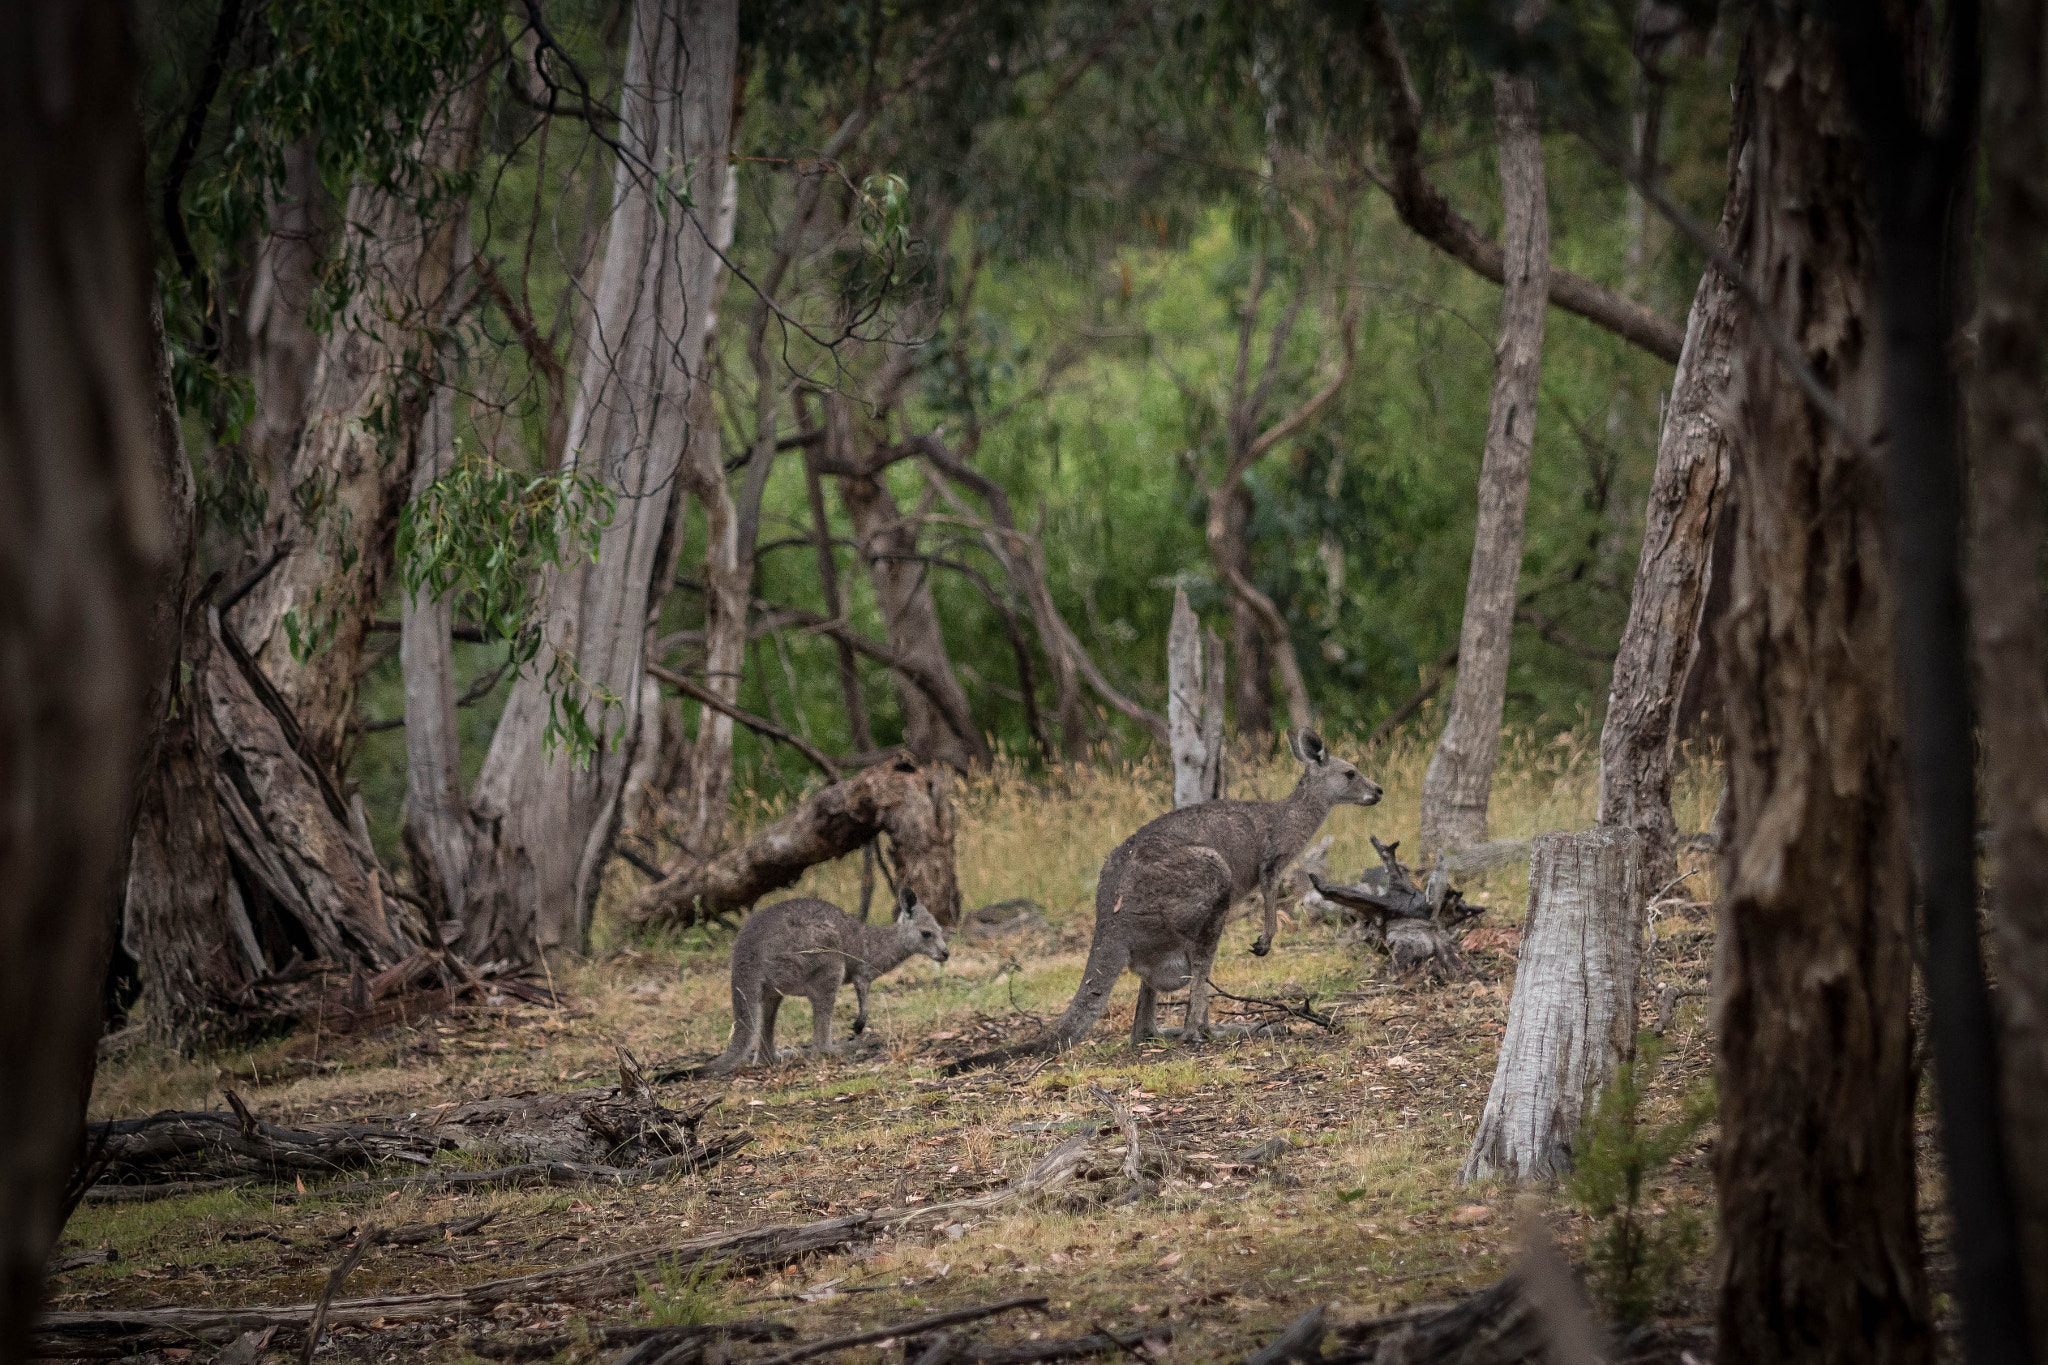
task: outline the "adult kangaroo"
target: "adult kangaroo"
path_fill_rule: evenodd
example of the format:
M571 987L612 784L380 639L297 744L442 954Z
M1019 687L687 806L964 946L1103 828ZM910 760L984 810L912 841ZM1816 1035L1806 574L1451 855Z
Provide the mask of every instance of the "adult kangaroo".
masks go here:
M1229 908L1256 888L1263 896L1263 931L1252 950L1261 956L1270 951L1276 928L1278 878L1314 837L1334 805L1375 805L1383 793L1351 763L1331 754L1317 734L1304 729L1289 736L1290 749L1305 767L1292 793L1280 802L1212 801L1178 809L1148 823L1108 855L1098 882L1094 936L1080 988L1062 1016L1039 1038L952 1062L946 1074L1072 1047L1098 1023L1117 982L1127 967L1141 978L1132 1041L1159 1037L1154 1018L1158 993L1190 989L1184 1039L1208 1038L1209 973Z

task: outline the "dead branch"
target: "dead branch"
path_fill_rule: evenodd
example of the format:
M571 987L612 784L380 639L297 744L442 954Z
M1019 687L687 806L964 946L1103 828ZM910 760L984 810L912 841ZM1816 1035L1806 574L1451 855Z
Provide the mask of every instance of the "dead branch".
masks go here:
M1308 1365L1317 1365L1321 1360L1321 1344L1326 1334L1325 1319L1328 1305L1319 1304L1299 1317L1280 1335L1267 1345L1246 1358L1245 1365L1283 1365L1289 1361L1300 1361Z
M226 1177L279 1177L282 1173L329 1174L400 1159L422 1162L447 1145L437 1138L379 1125L330 1125L305 1129L286 1128L255 1120L231 1091L232 1111L164 1112L138 1119L113 1120L88 1126L89 1140L105 1146L105 1179L134 1181L183 1176L187 1188L193 1187L192 1177L211 1173ZM228 1180L211 1178L202 1185L217 1188Z
M705 862L675 870L666 879L643 889L628 908L627 919L637 925L688 925L729 912L744 912L764 895L795 882L807 868L852 853L880 833L889 833L896 883L910 885L943 925L956 922L959 904L954 858L952 809L939 776L905 759L873 767L811 795L747 842Z
M330 1274L312 1314L300 1359L302 1365L309 1365L318 1346L332 1303L347 1279L370 1249L379 1243L383 1233L372 1225L362 1231Z
M840 775L840 764L807 741L782 727L742 709L680 674L650 661L644 666L649 675L704 705L722 713L756 733L796 749L831 780L837 781Z
M1299 1018L1333 1032L1336 1028L1335 1018L1313 1010L1313 996L1305 995L1299 1007L1276 999L1237 996L1217 987L1212 980L1210 988L1212 993L1229 1001L1259 1009L1277 1012L1278 1016Z
M1456 260L1498 285L1504 278L1503 247L1451 207L1442 192L1429 180L1422 150L1422 106L1393 26L1378 0L1369 0L1360 7L1359 37L1383 98L1389 124L1386 143L1392 167L1391 179L1375 177L1391 197L1403 224ZM1548 297L1552 305L1571 311L1671 364L1678 362L1684 337L1681 328L1609 288L1552 264Z
M789 1365L829 1352L889 1339L904 1339L953 1325L982 1320L1002 1313L1022 1309L1043 1310L1049 1301L1045 1296L1027 1296L933 1315L913 1321L809 1343L759 1361L757 1365Z
M458 1289L333 1301L324 1321L330 1326L360 1328L378 1320L397 1324L486 1315L500 1303L548 1301L583 1303L632 1293L639 1276L703 1263L719 1263L737 1272L785 1264L799 1256L839 1250L870 1235L878 1221L872 1214L858 1214L800 1225L773 1225L712 1234ZM189 1345L196 1339L227 1343L243 1332L272 1327L295 1333L311 1325L315 1304L269 1306L145 1309L47 1313L37 1322L35 1354L60 1356L72 1353L78 1344L123 1345L137 1352L154 1344Z
M1158 1326L1125 1333L1101 1332L1079 1337L1049 1339L994 1346L978 1340L970 1341L962 1345L958 1358L979 1365L1034 1365L1038 1362L1069 1359L1120 1352L1131 1353L1146 1341L1171 1341L1172 1325L1161 1322Z
M1126 1142L1123 1170L1125 1179L1135 1184L1139 1179L1140 1146L1135 1117L1100 1085L1090 1083L1090 1094L1109 1109Z
M601 1349L640 1347L656 1342L662 1350L695 1342L736 1341L758 1343L788 1340L796 1335L794 1329L783 1323L763 1320L742 1320L733 1322L663 1327L638 1325L593 1327L584 1337L561 1336L538 1339L524 1338L473 1338L468 1348L486 1359L521 1362L551 1359L585 1342Z

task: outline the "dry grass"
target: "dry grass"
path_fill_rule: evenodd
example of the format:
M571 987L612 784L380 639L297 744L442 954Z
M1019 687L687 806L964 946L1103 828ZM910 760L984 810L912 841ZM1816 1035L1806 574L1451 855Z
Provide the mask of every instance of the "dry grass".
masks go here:
M1074 1125L1104 1118L1087 1087L1099 1083L1134 1105L1147 1136L1181 1152L1195 1171L1134 1206L1073 1212L1019 1210L770 1274L699 1286L688 1310L783 1316L809 1335L851 1330L1033 1288L1054 1298L1053 1319L1016 1326L1056 1335L1167 1318L1176 1325L1176 1359L1230 1359L1314 1301L1370 1313L1482 1283L1501 1272L1511 1237L1500 1190L1458 1188L1455 1178L1485 1098L1509 992L1513 935L1481 935L1475 958L1494 979L1452 987L1381 984L1382 959L1340 945L1335 930L1296 924L1264 960L1249 955L1253 926L1241 919L1226 932L1216 978L1239 995L1316 994L1337 1013L1341 1030L1191 1049L1127 1046L1132 991L1126 982L1092 1044L1047 1065L938 1081L941 1061L1062 1007L1079 977L1101 857L1167 803L1167 775L1158 764L1103 763L1033 783L1007 767L961 789L960 883L968 906L1024 895L1045 905L1052 932L1030 946L958 947L946 968L918 958L876 984L870 1047L848 1058L800 1058L769 1072L668 1088L671 1106L724 1095L714 1126L750 1128L754 1144L717 1171L629 1190L524 1190L282 1205L254 1190L132 1206L87 1206L68 1229L72 1245L118 1247L122 1260L64 1277L60 1305L281 1301L311 1298L349 1227L424 1222L493 1208L498 1220L464 1243L383 1249L360 1269L350 1291L420 1289L488 1278L721 1228L947 1197L1015 1176ZM137 1054L104 1068L93 1103L98 1116L217 1104L221 1085L235 1085L268 1117L284 1120L399 1112L485 1094L603 1082L616 1042L648 1061L717 1051L730 1025L723 933L705 929L657 942L624 942L604 931L592 961L562 973L571 1006L472 1008L366 1040L296 1038L198 1063ZM1592 735L1571 734L1551 742L1511 741L1493 799L1493 834L1502 839L1591 824L1597 758ZM1367 836L1411 840L1427 748L1406 739L1363 758L1388 793L1380 807L1334 813L1332 866L1345 876L1374 861ZM1685 1001L1650 1106L1669 1110L1709 1067L1702 1002ZM459 1357L463 1336L409 1330L340 1334L331 1350L352 1358ZM1659 976L1703 977L1711 935L1705 914L1678 907L1660 925ZM1527 869L1518 863L1463 881L1489 929L1520 922ZM1679 783L1679 826L1696 831L1711 817L1715 776L1699 763ZM1235 768L1233 794L1279 796L1294 778L1291 760ZM854 904L858 865L817 868L793 891ZM1284 1132L1300 1145L1269 1172L1233 1164L1234 1155ZM882 1291L809 1303L772 1297L840 1277ZM1704 1166L1681 1167L1663 1198L1698 1206L1707 1199ZM544 1307L505 1312L503 1326L558 1326L564 1313ZM808 1038L807 1006L798 1000L782 1010L783 1042ZM641 1317L637 1298L590 1314L603 1322ZM1712 894L1704 871L1685 886L1696 900ZM743 826L776 813L742 803Z

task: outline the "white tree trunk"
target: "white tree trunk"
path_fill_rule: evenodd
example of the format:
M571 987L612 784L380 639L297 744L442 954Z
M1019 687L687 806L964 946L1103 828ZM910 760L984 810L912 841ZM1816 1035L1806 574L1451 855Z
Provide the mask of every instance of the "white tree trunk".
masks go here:
M1495 88L1503 199L1506 276L1489 425L1481 474L1474 545L1458 654L1458 671L1449 717L1425 775L1419 842L1425 854L1484 841L1491 780L1498 754L1517 585L1520 572L1550 270L1544 164L1532 81L1502 74L1496 77Z
M1598 823L1632 827L1644 837L1647 873L1658 885L1676 875L1676 827L1670 804L1681 705L1690 672L1696 667L1713 571L1712 553L1729 477L1729 439L1720 407L1733 389L1745 309L1734 283L1710 264L1697 285L1657 453L1637 574L1612 676L1610 698L1602 732ZM1736 128L1729 158L1728 189L1718 235L1723 245L1738 251L1748 196L1747 128Z
M1464 1182L1498 1176L1517 1182L1549 1178L1568 1170L1583 1119L1622 1061L1632 1055L1641 980L1641 914L1647 897L1639 838L1632 830L1603 826L1587 832L1547 834L1536 838L1530 859L1530 894L1507 1029L1483 1117L1461 1177Z
M609 235L563 464L598 474L618 492L617 515L601 537L597 559L547 574L545 637L541 658L514 686L471 802L482 824L493 829L506 892L469 920L462 943L473 956L519 956L584 947L600 872L617 825L622 788L640 734L646 617L657 563L683 454L689 445L691 401L702 374L716 260L691 210L676 201L676 182L686 177L692 203L715 207L723 197L737 38L734 0L634 0L618 137L629 153L617 166ZM603 740L585 768L545 743L553 687L581 703Z
M1208 757L1204 742L1204 722L1207 701L1202 632L1183 589L1176 588L1168 645L1168 721L1173 772L1173 804L1176 809L1208 800L1204 782Z
M405 595L401 607L401 664L403 677L408 786L405 807L405 838L417 884L440 918L461 920L465 909L473 826L461 784L456 681L452 644L453 594L438 599L427 592ZM421 434L412 490L415 497L445 472L453 458L454 389L441 384L431 400Z
M270 483L271 507L282 508L291 494L283 478L305 426L322 355L322 340L308 320L331 233L332 205L321 181L313 141L305 139L283 148L284 195L270 206L270 228L258 250L245 317L255 409L242 439L256 471Z

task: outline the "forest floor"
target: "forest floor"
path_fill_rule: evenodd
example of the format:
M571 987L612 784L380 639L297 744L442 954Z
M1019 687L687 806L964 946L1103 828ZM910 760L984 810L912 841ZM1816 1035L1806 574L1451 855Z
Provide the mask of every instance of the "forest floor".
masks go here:
M1527 859L1460 880L1485 911L1464 941L1483 979L1452 984L1385 980L1385 958L1297 917L1268 958L1250 955L1254 925L1240 916L1227 931L1214 974L1235 995L1314 1000L1337 1024L1237 1042L1130 1047L1132 983L1126 980L1090 1044L1056 1059L941 1079L945 1060L1026 1034L1061 1008L1077 984L1092 917L1092 875L1109 848L1166 804L1163 773L1104 765L1032 785L1006 772L961 789L960 875L967 906L1024 895L1045 906L1046 926L1019 939L956 943L945 967L917 958L877 983L869 1036L847 1056L792 1055L777 1068L658 1086L660 1102L678 1111L718 1098L703 1133L747 1132L751 1143L710 1171L642 1183L322 1198L287 1185L254 1185L144 1203L86 1203L72 1220L59 1255L110 1247L119 1259L63 1272L52 1286L54 1309L312 1302L356 1231L496 1214L468 1237L374 1249L346 1283L346 1296L451 1288L723 1230L938 1203L1003 1186L1070 1134L1109 1122L1095 1085L1127 1107L1144 1139L1177 1153L1176 1172L1143 1198L1114 1207L1023 1203L939 1220L744 1276L656 1275L625 1299L575 1305L505 1304L485 1319L336 1329L320 1348L323 1360L466 1359L488 1341L577 1334L597 1325L773 1317L808 1341L1019 1295L1044 1295L1047 1308L986 1324L987 1339L1006 1341L1145 1329L1148 1352L1188 1361L1239 1359L1319 1302L1343 1321L1453 1297L1501 1277L1520 1246L1516 1201L1502 1188L1458 1184L1507 1016ZM660 941L612 942L554 976L565 1003L472 1005L366 1037L301 1035L197 1062L137 1047L102 1064L93 1117L219 1106L228 1087L277 1124L418 1113L467 1099L612 1083L620 1045L652 1071L715 1053L730 1027L723 931L702 930ZM1581 737L1510 751L1493 802L1498 837L1590 825L1593 762ZM1366 836L1411 837L1424 756L1399 747L1366 763L1389 793L1380 807L1333 814L1331 868L1347 879L1372 860ZM1653 982L1703 988L1712 949L1709 858L1683 855L1700 869L1654 908ZM1704 996L1680 999L1643 1103L1646 1123L1666 1121L1707 1086L1712 1058ZM1652 1180L1650 1216L1710 1222L1710 1124ZM1677 1329L1703 1324L1704 1246L1682 1266L1663 1321ZM1595 1225L1554 1189L1535 1196L1574 1260ZM1711 773L1702 766L1680 786L1680 827L1697 831L1712 813ZM793 888L852 905L858 858ZM1280 794L1292 778L1289 763L1238 776L1233 794ZM792 1000L781 1013L784 1047L808 1040L808 1006ZM862 1364L903 1354L873 1345L840 1354ZM842 1039L853 1009L846 991L838 1013Z

